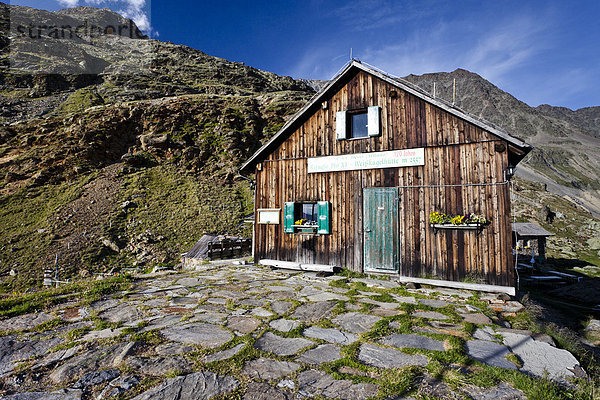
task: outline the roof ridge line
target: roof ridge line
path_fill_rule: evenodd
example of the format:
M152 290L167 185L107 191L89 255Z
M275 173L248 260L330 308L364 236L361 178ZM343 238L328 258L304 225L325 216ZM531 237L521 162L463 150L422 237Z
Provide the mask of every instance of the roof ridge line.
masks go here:
M476 115L459 107L455 104L453 104L443 98L434 96L434 95L421 87L403 78L390 73L380 68L373 66L366 62L359 62L365 65L372 69L377 71L393 79L398 80L410 87L421 92L426 95L430 96L431 98L441 102L448 106L458 110L465 114L470 116L475 119L492 127L508 134L506 130L495 123L488 120L482 117Z

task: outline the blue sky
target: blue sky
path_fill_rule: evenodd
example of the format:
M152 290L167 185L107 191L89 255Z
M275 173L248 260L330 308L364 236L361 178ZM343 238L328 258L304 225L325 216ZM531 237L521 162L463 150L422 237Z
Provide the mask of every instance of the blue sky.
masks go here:
M354 57L398 76L444 71L464 68L477 73L529 105L548 104L576 109L600 104L600 0L583 1L435 1L431 0L391 1L380 0L340 1L308 0L295 2L287 1L206 1L189 2L130 0L14 0L10 3L51 10L78 5L87 5L112 8L132 18L148 33L158 39L191 46L208 54L297 78L330 79L349 58L351 47Z

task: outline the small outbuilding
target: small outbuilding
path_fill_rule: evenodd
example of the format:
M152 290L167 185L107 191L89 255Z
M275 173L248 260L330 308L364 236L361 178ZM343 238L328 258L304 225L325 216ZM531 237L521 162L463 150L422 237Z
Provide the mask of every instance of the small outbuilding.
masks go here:
M546 260L546 238L554 235L553 234L533 223L512 223L513 239L513 247L522 259L525 255L530 256L537 257L542 260ZM523 253L527 250L528 254Z
M529 144L475 118L403 80L389 76L357 61L352 62L292 118L242 166L242 172L256 174L254 246L254 259L264 264L311 269L346 268L352 271L389 274L401 279L466 287L465 281L486 285L484 289L514 293L514 274L510 217L509 179L516 165L532 148Z

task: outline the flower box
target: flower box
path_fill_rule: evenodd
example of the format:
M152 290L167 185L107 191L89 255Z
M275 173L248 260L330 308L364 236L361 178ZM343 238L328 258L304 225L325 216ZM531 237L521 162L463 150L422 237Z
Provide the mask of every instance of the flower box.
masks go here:
M317 232L318 226L316 225L293 225L293 228L295 233L308 234L313 234Z
M482 230L485 225L482 223L475 223L459 224L457 225L449 223L444 223L446 224L430 224L432 228L437 231L438 229L455 230Z

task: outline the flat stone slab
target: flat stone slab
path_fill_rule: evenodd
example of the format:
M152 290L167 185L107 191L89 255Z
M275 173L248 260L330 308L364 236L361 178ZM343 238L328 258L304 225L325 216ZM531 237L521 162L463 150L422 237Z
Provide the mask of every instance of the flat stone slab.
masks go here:
M271 311L269 311L262 307L259 307L255 308L250 312L254 315L260 317L270 317L274 315Z
M180 343L176 343L168 342L170 343L165 343L157 346L154 350L157 355L168 356L187 353L192 352L196 350L193 346L187 345Z
M432 333L437 334L435 333L440 333L440 330L428 327L418 326L412 326L411 329L411 331L419 333ZM389 325L392 326L392 324Z
M368 298L363 298L358 301L362 303L372 304L381 308L386 309L394 309L400 307L400 304L398 303L387 302L383 302L375 300Z
M341 354L339 346L332 344L322 344L313 349L307 351L295 360L307 364L312 364L314 365L337 360L341 358Z
M283 390L276 388L266 383L262 382L250 382L247 387L246 391L242 400L291 400L293 396Z
M527 400L526 396L522 391L518 390L503 382L500 382L497 386L490 388L482 388L471 385L462 387L461 391L467 394L472 400Z
M48 376L53 383L58 384L64 383L70 381L84 373L97 370L104 368L111 367L123 352L132 347L130 343L121 343L105 347L97 347L92 350L81 353L68 359L63 363L56 367Z
M321 292L319 293L318 293L307 296L307 300L312 302L316 302L332 300L337 300L348 301L349 299L348 297L340 294L328 292Z
M19 363L32 357L44 355L51 348L63 342L63 339L59 338L55 338L44 340L37 340L21 341L14 335L10 335L8 336L0 337L0 378L10 373Z
M246 345L245 343L240 343L232 348L208 355L202 358L202 362L207 363L228 359L234 356L240 352Z
M200 286L203 282L203 280L197 278L187 277L188 278L183 278L179 279L176 283L179 285L190 287Z
M446 307L449 303L445 301L436 299L418 299L419 303L427 306L435 308L439 308Z
M246 306L256 307L260 307L266 305L267 301L263 299L248 298L240 301L239 300L239 304Z
M11 331L30 330L45 322L52 320L53 318L52 316L43 312L35 313L22 315L10 318L6 320L2 321L2 327L0 330L5 331Z
M394 349L382 347L366 343L361 345L359 352L358 359L365 364L381 368L401 368L409 366L423 366L427 365L428 361L427 357L423 355L410 355Z
M84 374L73 386L73 388L80 389L86 388L90 386L98 385L98 384L113 380L117 378L121 375L120 371L116 369L108 369L106 370L96 371Z
M146 326L140 331L141 333L156 329L161 329L166 327L170 327L179 323L181 319L181 315L177 315L171 314L173 315L168 315L150 320L147 326Z
M358 290L359 294L363 296L376 296L380 295L380 293L374 292L370 292Z
M264 297L271 300L277 300L294 299L297 297L295 292L287 291L283 291L279 292L271 292Z
M296 321L297 320L281 319L270 321L269 326L272 328L282 332L288 332L296 328L300 325L300 322Z
M80 400L82 396L83 392L78 389L61 389L56 391L50 392L32 392L16 393L11 395L3 396L2 399L5 400Z
M371 314L383 317L386 317L398 315L405 314L405 312L401 310L394 309L390 309L379 307L372 309L369 311Z
M252 332L258 328L262 322L255 318L251 317L246 317L238 316L236 317L232 317L228 319L227 326L228 328L243 334L247 334Z
M95 331L91 331L87 333L77 341L87 341L94 340L111 338L119 336L125 328L119 328L113 329L108 327L107 329Z
M323 328L315 326L311 326L303 331L304 336L312 338L324 340L331 343L335 343L345 345L351 344L358 340L357 336L353 334L340 331L340 330L329 328Z
M120 304L118 300L116 299L102 299L104 300L99 300L91 303L89 308L99 313L101 312L109 309L115 307Z
M329 317L331 310L335 307L337 303L333 301L322 301L324 302L310 303L302 304L294 310L290 317L303 321L310 322L316 322L323 318Z
M125 360L126 365L145 375L156 376L163 376L173 372L180 373L188 373L192 371L192 364L185 358L181 356L169 356L165 357L130 357Z
M71 322L79 321L90 316L88 307L73 307L65 309L60 312L60 316L63 320Z
M41 360L37 361L32 367L32 369L36 369L49 366L49 365L64 361L72 357L76 354L82 349L82 345L80 345L66 349L62 349L52 353L46 354ZM2 369L2 366L0 364L0 372ZM1 371L0 373L0 377L2 377Z
M265 380L277 379L290 374L294 372L300 368L300 364L292 362L275 360L264 358L260 358L246 363L242 369L242 373L254 378Z
M337 398L345 400L364 400L368 398L376 396L378 392L378 385L367 383L358 383L356 384L349 380L336 380L330 375L322 371L311 370L301 372L297 378L298 384L298 393L303 397L307 397L322 396L328 398Z
M131 375L122 376L110 382L108 386L103 390L97 398L102 399L114 398L128 391L136 386L140 383L139 379L135 376Z
M497 311L504 313L517 313L524 309L524 306L520 303L516 301L507 301L503 303L499 303L491 304L487 307Z
M472 335L474 339L485 340L495 342L499 342L499 341L494 335L495 332L489 327L484 327L484 329L480 328L475 329L475 330Z
M293 289L295 288L286 286L278 285L272 285L274 286L269 286L265 287L265 290L274 292L278 291L282 292L289 291L295 290Z
M392 289L397 288L400 286L397 282L389 280L385 280L366 278L353 278L352 281L355 282L360 282L364 283L367 287L371 287L387 289Z
M220 290L215 292L214 292L210 295L213 297L221 297L229 299L239 300L240 299L247 298L248 296L247 294L240 292L228 290Z
M415 384L418 385L418 395L425 395L429 398L440 399L457 399L462 398L456 395L447 384L437 379L426 373L424 375L417 378Z
M285 314L292 306L291 302L285 301L276 300L276 301L271 302L271 309L276 313L282 315L280 314Z
M417 304L415 297L409 296L401 296L394 294L390 294L392 298L398 302L398 303Z
M143 319L145 316L143 312L136 306L123 303L118 305L100 313L98 315L99 318L115 323L120 322L124 322L122 323L137 321Z
M507 347L497 343L483 340L468 340L465 345L465 349L468 356L487 365L503 368L517 370L516 366L505 357L511 353Z
M399 348L415 348L436 351L443 351L445 350L443 342L425 336L413 334L397 334L397 333L385 337L379 340L378 343Z
M204 323L195 323L187 325L181 326L176 326L164 329L160 331L163 336L170 340L182 343L199 345L210 348L216 348L230 341L233 337L231 333L215 325Z
M439 320L445 320L450 318L448 316L438 312L432 311L417 311L412 314L413 318L414 317L430 319Z
M283 338L270 332L267 332L257 340L254 345L257 349L273 353L280 356L286 356L295 354L302 349L306 347L314 344L314 342L310 340L302 338Z
M169 303L172 305L183 306L183 305L192 306L197 306L198 304L198 300L192 297L174 297L170 299Z
M224 305L218 304L202 304L195 309L196 312L219 313L225 313L228 311Z
M229 315L225 313L215 312L205 312L207 313L195 314L194 317L189 322L199 322L197 321L205 322L210 324L214 324L221 325L226 317Z
M349 313L342 314L332 320L333 323L339 326L344 330L353 333L359 334L367 332L373 327L375 323L382 319L381 317L370 315L365 314L357 312L347 312Z
M492 324L492 320L484 314L482 313L471 313L469 314L461 314L465 322L474 323L472 324L481 325L488 325Z
M574 372L580 368L580 365L576 358L568 351L554 347L547 343L534 340L531 336L527 335L510 332L501 331L498 333L504 337L503 343L509 347L511 351L519 357L522 361L524 365L519 370L542 378L547 372L548 378L558 381L562 381L575 376Z
M434 328L436 328L442 330L461 330L465 327L461 324L455 324L447 322L436 320L430 320L432 321L427 321L426 324Z
M231 376L223 376L215 374L209 371L202 371L182 376L168 379L159 385L135 397L134 400L152 400L175 399L190 399L207 400L212 398L217 395L227 393L236 389L240 383Z

